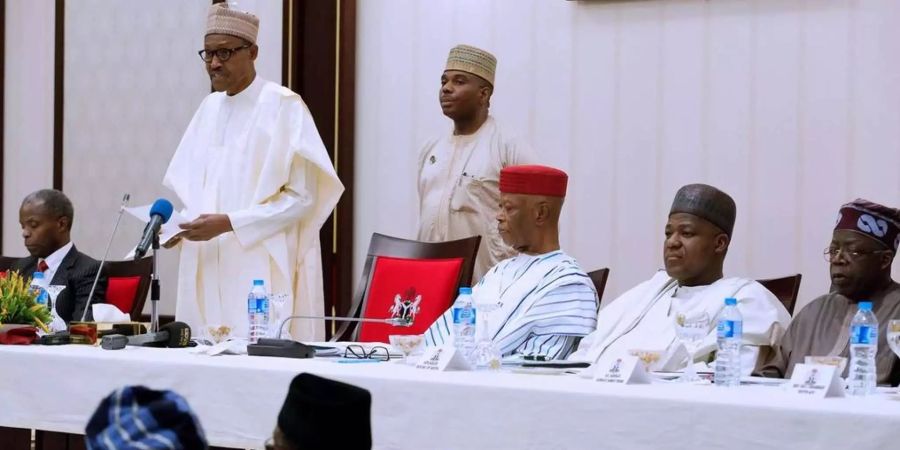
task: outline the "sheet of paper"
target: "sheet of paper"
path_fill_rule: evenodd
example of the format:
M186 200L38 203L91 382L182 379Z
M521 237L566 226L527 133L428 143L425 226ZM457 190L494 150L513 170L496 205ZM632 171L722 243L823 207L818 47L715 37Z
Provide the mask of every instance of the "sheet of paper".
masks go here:
M182 215L179 211L174 210L168 222L162 225L160 232L160 242L164 244L183 230L179 229L179 225L189 222L194 219L189 219ZM150 219L150 210L153 205L142 205L133 207L125 208L126 212L144 223L148 223Z

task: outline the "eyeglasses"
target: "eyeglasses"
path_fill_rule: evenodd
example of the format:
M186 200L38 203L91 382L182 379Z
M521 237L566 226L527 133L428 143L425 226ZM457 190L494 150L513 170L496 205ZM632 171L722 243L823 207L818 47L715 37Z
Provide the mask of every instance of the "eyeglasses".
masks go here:
M874 254L878 254L887 252L891 252L891 250L860 250L828 247L824 249L823 256L826 262L830 262L839 255L844 255L848 261L854 261L862 257Z
M214 50L208 50L204 49L199 51L198 53L202 60L207 63L212 62L214 56L218 58L220 62L224 62L230 59L235 52L249 47L252 45L248 44L239 47L231 48L222 48Z
M345 350L343 357L345 358L358 359L371 359L384 361L388 361L391 357L388 349L383 346L375 346L367 351L362 345L348 345Z

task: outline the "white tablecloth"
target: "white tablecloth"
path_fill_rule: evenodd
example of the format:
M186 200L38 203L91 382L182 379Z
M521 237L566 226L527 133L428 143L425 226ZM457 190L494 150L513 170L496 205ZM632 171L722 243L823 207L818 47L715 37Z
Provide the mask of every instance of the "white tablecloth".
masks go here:
M0 425L82 434L87 421L100 400L115 388L127 384L140 384L159 389L172 389L185 396L198 415L212 446L257 447L271 432L291 378L305 371L368 388L373 395L372 422L375 449L460 449L464 448L521 449L625 448L630 449L695 449L836 448L883 449L900 447L900 398L896 394L860 399L796 399L772 387L752 386L730 389L711 386L652 385L636 386L609 386L572 376L466 372L424 372L396 363L338 364L330 361L231 356L210 357L191 354L186 350L139 348L111 351L85 346L0 346Z

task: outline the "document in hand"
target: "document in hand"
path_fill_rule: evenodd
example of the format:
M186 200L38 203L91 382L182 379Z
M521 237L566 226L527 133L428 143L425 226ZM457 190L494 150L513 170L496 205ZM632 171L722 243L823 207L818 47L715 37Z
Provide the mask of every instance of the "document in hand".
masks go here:
M168 222L162 225L160 232L160 243L164 244L182 231L179 225L192 221L181 214L183 213L176 210L172 214ZM150 221L150 210L152 206L151 204L126 208L125 209L129 214L146 224Z

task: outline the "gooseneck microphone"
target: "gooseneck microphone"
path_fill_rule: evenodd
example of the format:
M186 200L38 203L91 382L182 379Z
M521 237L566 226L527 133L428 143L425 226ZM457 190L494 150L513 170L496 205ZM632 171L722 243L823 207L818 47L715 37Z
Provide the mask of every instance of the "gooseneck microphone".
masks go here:
M112 350L123 349L126 345L133 346L146 346L176 348L183 348L189 346L191 338L191 328L185 323L176 321L168 324L160 328L159 332L153 332L132 336L127 336L116 334L104 336L101 341L101 348Z
M145 228L141 239L134 252L134 259L137 260L144 256L153 243L154 238L159 234L161 226L169 220L173 212L173 205L168 200L160 198L153 203L150 210L150 220Z
M130 193L125 193L122 200L114 227L107 244L106 249L100 263L97 273L95 277L82 315L80 321L85 321L87 313L91 307L94 294L105 263L108 257L111 245L113 241L120 223L123 213L130 199Z

